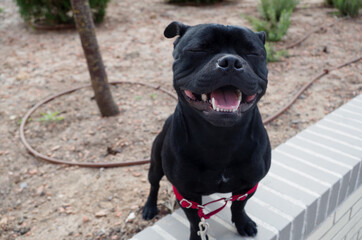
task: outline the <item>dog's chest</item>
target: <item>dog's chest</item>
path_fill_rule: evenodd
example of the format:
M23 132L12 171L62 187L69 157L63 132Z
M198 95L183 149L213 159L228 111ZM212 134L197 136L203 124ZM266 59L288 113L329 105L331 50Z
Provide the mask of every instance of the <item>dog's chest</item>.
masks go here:
M216 181L217 184L224 183L226 183L230 181L230 177L226 177L225 174L225 172L222 172L221 175L221 177L217 180Z
M220 171L206 171L201 174L199 181L200 185L199 187L204 188L202 189L207 189L213 192L231 192L235 187L236 186L240 184L240 180L237 175L234 174L231 170L227 169Z

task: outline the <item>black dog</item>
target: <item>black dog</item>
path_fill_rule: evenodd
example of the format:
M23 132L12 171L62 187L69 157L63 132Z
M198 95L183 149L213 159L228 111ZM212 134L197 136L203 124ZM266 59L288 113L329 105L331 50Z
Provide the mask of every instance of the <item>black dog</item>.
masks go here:
M246 28L234 26L226 26L215 24L205 24L193 26L187 26L178 22L171 22L164 31L164 35L168 38L178 37L174 43L173 58L174 87L178 95L178 103L174 113L166 121L162 131L156 138L153 144L151 156L151 164L149 172L149 180L151 187L149 196L143 210L143 219L151 219L158 213L156 205L160 179L165 175L175 188L185 200L181 205L191 225L190 239L201 239L197 233L199 229L200 215L198 210L190 207L192 202L201 204L201 196L216 193L230 193L240 196L256 186L259 181L267 174L271 161L271 150L269 140L256 104L265 93L267 86L266 52L264 47L265 39L265 32L255 33ZM256 224L249 218L244 209L246 201L253 195L250 191L248 195L242 195L243 198L232 202L232 220L235 224L238 231L242 236L254 236L257 232Z

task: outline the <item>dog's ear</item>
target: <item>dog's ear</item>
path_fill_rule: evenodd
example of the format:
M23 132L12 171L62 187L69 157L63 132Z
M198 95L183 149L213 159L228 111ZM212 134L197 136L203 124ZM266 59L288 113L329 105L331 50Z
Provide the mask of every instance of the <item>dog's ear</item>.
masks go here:
M164 31L164 36L167 38L172 38L178 35L181 36L183 35L189 26L185 25L184 24L180 22L174 21L169 24Z
M264 45L266 40L266 35L264 31L260 31L262 32L257 32L256 34L263 43Z

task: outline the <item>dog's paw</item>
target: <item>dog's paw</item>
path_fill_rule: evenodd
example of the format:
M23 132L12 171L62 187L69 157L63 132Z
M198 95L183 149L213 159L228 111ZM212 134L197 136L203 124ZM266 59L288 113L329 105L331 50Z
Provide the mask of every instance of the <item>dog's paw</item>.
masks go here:
M157 207L155 206L149 206L146 204L143 209L142 214L143 219L148 220L149 220L153 218L157 215L158 211Z
M248 221L245 222L247 223L241 224L236 225L237 230L241 236L252 237L256 235L257 233L257 227L256 223L249 218Z

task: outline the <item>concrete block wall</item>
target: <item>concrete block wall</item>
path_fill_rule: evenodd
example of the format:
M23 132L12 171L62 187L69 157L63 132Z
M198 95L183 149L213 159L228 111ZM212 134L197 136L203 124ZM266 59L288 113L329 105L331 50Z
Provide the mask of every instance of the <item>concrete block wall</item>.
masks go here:
M308 236L307 240L313 240L317 239L324 240L358 240L362 239L362 187L360 187L340 205L334 213L327 217L327 218L321 225L316 228L310 236Z
M303 239L314 240L320 239L327 240L333 239L340 240L362 240L362 214L361 210L362 200L362 97L362 93L314 125L306 129L273 150L272 155L272 165L269 173L261 182L255 195L248 202L246 210L249 215L258 225L258 235L252 239L261 240L299 240ZM180 208L173 213L165 217L152 226L147 228L134 236L131 240L176 239L188 239L189 230L189 224ZM226 208L208 220L210 226L209 239L226 240L242 239L231 222L230 203ZM203 203L226 196L221 193L203 197ZM213 204L211 211L223 203Z

